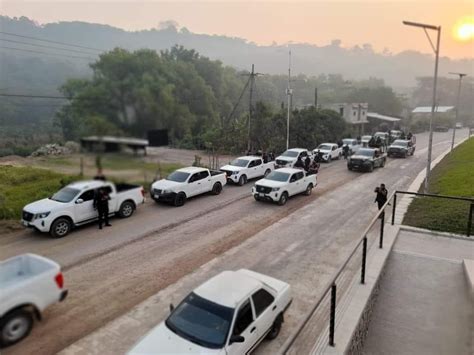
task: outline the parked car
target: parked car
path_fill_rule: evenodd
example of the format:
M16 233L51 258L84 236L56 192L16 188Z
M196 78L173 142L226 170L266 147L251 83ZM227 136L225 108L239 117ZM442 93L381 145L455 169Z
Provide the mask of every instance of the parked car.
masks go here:
M33 254L23 254L0 262L0 348L12 345L27 337L32 329L35 320L40 321L42 312L51 305L64 300L67 296L68 290L64 288L64 280L59 264L47 258Z
M339 147L337 144L333 143L321 143L317 148L313 150L313 154L315 155L319 155L323 162L330 162L335 159L340 159L342 156L342 147Z
M311 194L312 190L317 184L316 174L308 175L303 171L299 169L289 168L284 168L276 170L263 179L257 181L252 189L252 194L256 201L267 201L276 202L280 205L284 205L291 196L302 193L309 195Z
M308 155L309 156L311 157L311 153L306 149L298 148L293 148L287 150L282 154L275 159L275 164L276 162L275 168L280 168L284 167L288 168L292 168L300 156L300 158L304 161Z
M264 176L266 176L270 173L275 169L275 164L273 161L271 162L264 163L261 157L255 156L244 156L236 159L231 162L227 165L220 168L222 172L226 173L227 177L227 181L238 184L241 186L245 184L249 179L258 178Z
M354 170L367 171L371 172L377 167L384 167L386 162L387 154L383 152L377 148L361 148L356 154L350 157L347 163L348 170Z
M399 157L406 158L406 157L414 154L416 146L413 142L412 140L395 140L388 148L387 153L388 157Z
M287 283L253 271L242 269L237 271L225 271L212 278L194 290L175 308L170 304L171 313L166 320L153 329L130 350L127 354L212 354L233 355L250 354L264 338L273 339L279 335L284 318L284 314L291 303L290 287Z
M355 153L361 146L358 140L357 139L347 138L342 140L343 144L342 148L344 148L346 146L350 147L349 148L349 155L351 155Z
M215 171L199 167L188 167L179 169L170 174L167 178L154 182L151 187L151 197L157 202L170 202L177 206L183 206L188 198L203 194L210 192L215 195L219 195L227 181L226 173L219 171Z
M35 229L41 232L49 232L53 237L58 238L66 236L74 227L80 226L94 221L98 219L98 213L94 206L94 199L98 189L104 189L108 191L111 199L109 202L109 211L110 215L117 215L122 218L128 218L133 214L138 205L145 203L145 195L143 187L138 185L124 184L115 184L110 182L99 180L93 180L89 181L82 181L73 183L63 188L50 197L26 205L23 210L21 223L26 227Z

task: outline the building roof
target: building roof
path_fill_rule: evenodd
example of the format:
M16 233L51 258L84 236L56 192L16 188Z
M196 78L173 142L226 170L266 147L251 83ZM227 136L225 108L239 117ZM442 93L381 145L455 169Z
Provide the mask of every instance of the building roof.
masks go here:
M196 294L210 301L227 307L234 308L244 299L248 297L256 290L261 287L261 282L240 271L223 271L206 282L194 290Z
M367 115L368 118L372 118L381 120L389 122L397 122L401 120L400 118L393 117L385 115L383 115L373 112L368 112Z
M90 137L85 137L81 138L81 141L88 142L98 142L109 143L124 144L133 145L148 146L149 143L148 140L143 139L131 138L122 137L106 136L98 137L100 136L88 136Z
M418 106L420 107L416 107L412 112L413 113L431 113L432 107L433 106ZM435 112L441 113L445 113L450 111L454 109L454 106L436 106L435 108Z

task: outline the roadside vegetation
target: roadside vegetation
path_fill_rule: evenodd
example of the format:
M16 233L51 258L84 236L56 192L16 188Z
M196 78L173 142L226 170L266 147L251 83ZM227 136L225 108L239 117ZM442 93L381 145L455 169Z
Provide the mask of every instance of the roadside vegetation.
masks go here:
M415 198L411 204L404 219L404 224L416 227L440 231L462 234L466 233L470 205L469 202L447 200L432 198ZM457 147L452 153L448 155L433 169L430 186L430 193L444 195L470 197L474 197L474 139L472 138L466 142Z
M71 176L44 169L29 167L0 166L0 220L20 220L22 209L27 203L50 196L61 187L79 178L78 176Z

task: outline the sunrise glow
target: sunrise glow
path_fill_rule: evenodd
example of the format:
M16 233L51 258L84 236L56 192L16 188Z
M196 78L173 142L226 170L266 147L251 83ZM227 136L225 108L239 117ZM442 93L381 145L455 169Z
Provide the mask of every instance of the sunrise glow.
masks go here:
M465 42L470 41L474 39L474 18L470 17L466 18L464 18L457 23L454 27L453 30L454 38L458 40L459 41Z

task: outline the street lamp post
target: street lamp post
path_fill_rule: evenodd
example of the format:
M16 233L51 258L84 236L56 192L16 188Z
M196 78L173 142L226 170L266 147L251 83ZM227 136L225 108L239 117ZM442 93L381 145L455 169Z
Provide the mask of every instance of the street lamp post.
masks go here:
M439 51L440 44L441 26L436 26L406 21L402 21L404 25L419 27L423 29L426 35L435 54L434 82L433 87L432 107L429 125L429 140L426 173L424 188L425 193L427 193L429 189L430 176L431 168L432 144L433 138L433 121L435 113L436 105L437 81L438 73ZM434 46L430 36L427 31L427 29L437 31L437 36L436 47Z
M457 94L456 109L456 119L453 125L453 130L451 147L451 151L452 151L454 147L455 138L456 126L457 121L458 123L459 113L460 98L461 88L462 78L468 74L462 73L451 72L448 74L457 75L459 76L459 81Z

